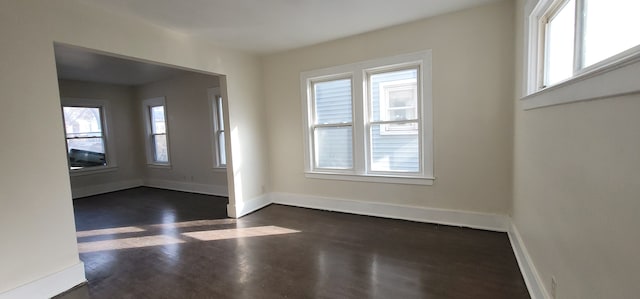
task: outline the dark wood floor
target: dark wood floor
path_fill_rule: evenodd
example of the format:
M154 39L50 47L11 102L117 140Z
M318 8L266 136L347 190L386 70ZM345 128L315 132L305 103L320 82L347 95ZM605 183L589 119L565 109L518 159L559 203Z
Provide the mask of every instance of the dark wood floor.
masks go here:
M80 256L85 265L88 284L56 298L70 298L529 298L506 234L469 229L273 205L237 220L225 218L226 198L146 188L136 188L123 191L74 200Z

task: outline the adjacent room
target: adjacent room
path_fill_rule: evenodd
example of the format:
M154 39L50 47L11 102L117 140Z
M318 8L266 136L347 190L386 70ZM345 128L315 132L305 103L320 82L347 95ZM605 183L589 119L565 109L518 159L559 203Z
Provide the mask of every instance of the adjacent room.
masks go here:
M0 298L635 298L640 290L636 273L640 270L638 220L640 185L640 117L640 22L636 0L412 0L296 1L10 0L0 2L0 138L0 233Z

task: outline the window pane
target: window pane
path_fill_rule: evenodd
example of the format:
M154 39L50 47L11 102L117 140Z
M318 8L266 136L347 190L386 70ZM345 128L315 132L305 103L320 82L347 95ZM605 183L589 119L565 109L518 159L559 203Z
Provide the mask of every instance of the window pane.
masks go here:
M316 128L315 131L316 161L316 167L323 168L347 169L353 167L352 138L352 127L348 126L349 127L334 127Z
M574 41L575 15L575 0L571 0L550 20L547 26L547 33L546 72L545 84L550 85L565 80L573 75Z
M636 0L586 0L585 37L585 42L584 63L585 67L603 60L640 44L640 17L637 16L640 9L640 1Z
M222 97L218 97L217 102L217 107L218 125L220 130L224 130L224 119L222 103Z
M352 100L351 79L341 79L337 80L314 83L313 88L315 102L316 124L350 123L352 120Z
M105 150L103 140L102 138L77 138L75 139L67 139L68 154L70 166L74 168L82 167L101 166L106 165Z
M370 76L370 89L372 120L377 121L414 120L418 118L418 100L417 77L417 69L404 70L375 74Z
M219 157L220 165L226 165L226 158L225 139L225 135L224 131L223 131L219 133L218 139L219 153Z
M102 126L100 108L80 107L63 107L63 111L65 124L65 131L67 135L67 138L88 137L102 137Z
M377 124L371 126L372 145L371 168L374 171L412 172L420 172L419 138L417 134L410 135L406 134L400 135L395 135L381 134L381 130L384 130L385 124Z
M152 133L157 134L162 134L166 133L165 119L164 110L164 106L154 106L150 108L151 117Z
M153 135L154 153L156 163L157 162L168 162L167 141L166 135Z

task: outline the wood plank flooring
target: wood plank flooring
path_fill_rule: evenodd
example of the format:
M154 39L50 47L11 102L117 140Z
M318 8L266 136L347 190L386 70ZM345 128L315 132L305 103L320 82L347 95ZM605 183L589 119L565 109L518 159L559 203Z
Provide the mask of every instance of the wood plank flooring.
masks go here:
M85 264L88 283L55 298L383 298L530 298L506 234L486 231L346 214L276 205L272 205L238 220L226 218L226 198L147 188L143 187L74 200L80 258Z

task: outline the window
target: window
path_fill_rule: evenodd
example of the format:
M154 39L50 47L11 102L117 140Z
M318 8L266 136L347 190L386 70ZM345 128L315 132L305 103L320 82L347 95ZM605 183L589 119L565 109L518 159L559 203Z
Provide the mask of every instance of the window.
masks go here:
M210 103L212 120L212 144L214 159L214 168L226 168L225 132L223 106L223 99L220 95L220 90L217 86L216 88L210 88L208 91Z
M108 167L115 167L115 154L108 153L108 149L113 148L111 138L108 138L106 122L106 115L107 105L105 101L98 100L82 99L62 98L62 106L65 136L70 170L75 173L91 170L105 169Z
M81 169L86 167L103 166L107 166L105 136L103 130L102 111L102 107L72 107L64 106L63 110L65 125L66 140L70 169Z
M637 31L640 26L640 19L636 15L640 8L640 1L618 0L541 0L538 9L539 13L538 22L539 61L538 66L538 89L554 85L619 58L638 52L640 48L640 35Z
M168 128L166 117L166 110L165 99L162 97L144 100L143 105L145 118L145 124L147 135L147 140L146 144L147 150L147 161L149 165L167 166L170 164L169 153Z
M305 110L305 160L307 177L316 178L416 184L431 184L433 179L432 157L431 86L431 52L426 52L399 56L301 73L301 85Z

